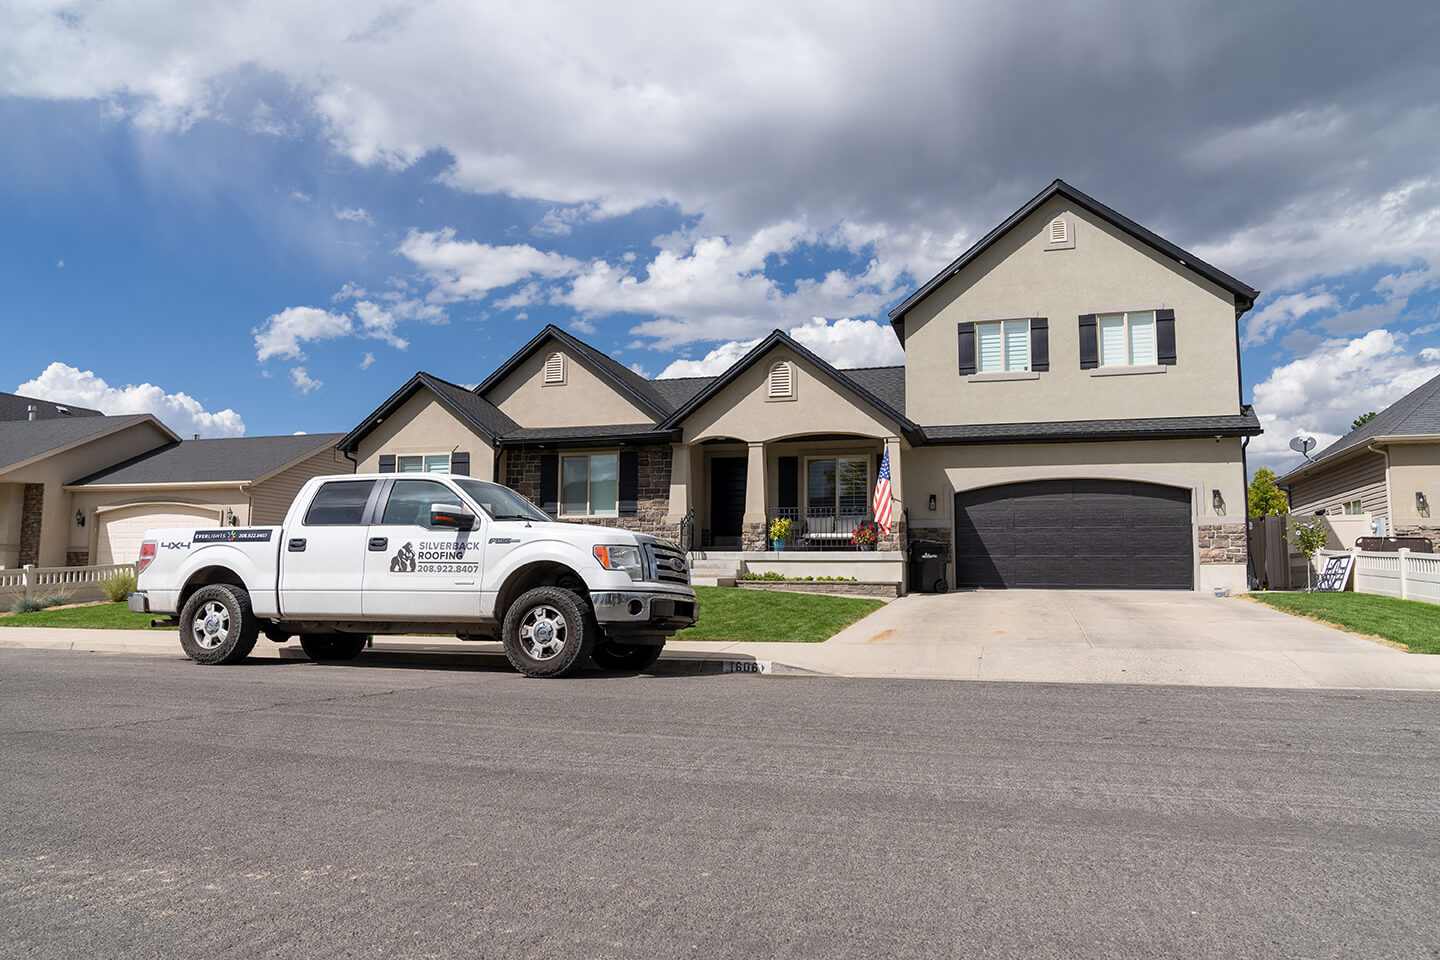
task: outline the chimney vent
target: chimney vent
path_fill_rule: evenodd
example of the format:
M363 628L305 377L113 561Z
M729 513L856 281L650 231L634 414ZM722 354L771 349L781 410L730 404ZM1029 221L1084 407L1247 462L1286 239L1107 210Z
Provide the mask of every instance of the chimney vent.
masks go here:
M32 404L27 405L27 421L35 421L37 418L37 408Z

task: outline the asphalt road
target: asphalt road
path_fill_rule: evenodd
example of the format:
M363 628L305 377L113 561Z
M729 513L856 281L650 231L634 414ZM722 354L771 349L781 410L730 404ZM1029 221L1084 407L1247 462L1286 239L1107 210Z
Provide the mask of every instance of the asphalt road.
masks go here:
M281 660L217 669L163 658L0 649L0 955L11 957L902 957L1222 957L1440 957L1440 695L748 677L621 677L591 674L567 681L534 681L496 670L313 665Z

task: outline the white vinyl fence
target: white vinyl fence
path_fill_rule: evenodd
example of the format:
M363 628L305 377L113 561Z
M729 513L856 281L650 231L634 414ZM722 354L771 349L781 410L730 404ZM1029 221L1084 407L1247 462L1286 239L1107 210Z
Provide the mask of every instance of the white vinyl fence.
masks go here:
M101 585L105 579L118 572L135 570L134 563L92 566L47 568L28 565L20 568L0 569L0 609L8 610L16 599L64 594L70 598L69 602L83 602L105 598Z
M1355 591L1431 603L1440 604L1440 554L1419 554L1403 549L1395 552L1345 551L1354 555L1353 587ZM1323 569L1325 557L1340 555L1338 551L1324 551L1316 558L1318 569Z

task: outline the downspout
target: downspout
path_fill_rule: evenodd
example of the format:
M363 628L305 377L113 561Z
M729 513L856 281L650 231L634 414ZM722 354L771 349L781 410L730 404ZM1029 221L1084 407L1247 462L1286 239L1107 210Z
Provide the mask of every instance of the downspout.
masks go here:
M248 506L247 510L246 525L254 525L253 482L247 481L240 484L240 492L246 497Z
M1376 450L1376 440L1372 440L1367 443L1367 450L1383 457L1385 461L1385 516L1388 536L1397 536L1393 519L1393 501L1391 487L1391 468L1388 447Z

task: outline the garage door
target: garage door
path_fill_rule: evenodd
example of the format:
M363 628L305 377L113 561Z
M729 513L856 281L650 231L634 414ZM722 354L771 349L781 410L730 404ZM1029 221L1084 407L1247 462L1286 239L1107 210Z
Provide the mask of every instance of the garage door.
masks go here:
M1190 490L1143 483L1103 480L1057 480L1010 484L956 494L956 580L960 586L1074 588L1193 588L1193 544Z
M96 564L131 563L138 559L140 545L147 530L169 528L193 528L199 526L216 526L219 522L216 507L189 507L168 504L164 505L140 505L103 512L97 515L98 537Z

